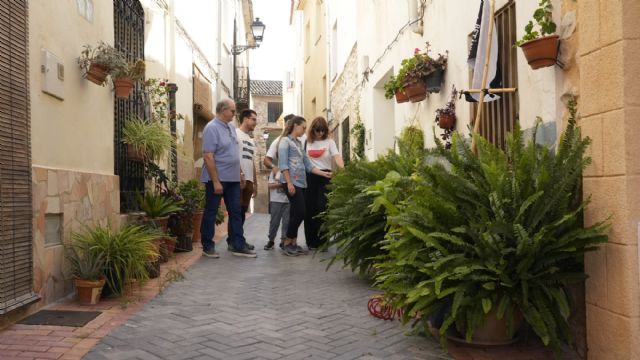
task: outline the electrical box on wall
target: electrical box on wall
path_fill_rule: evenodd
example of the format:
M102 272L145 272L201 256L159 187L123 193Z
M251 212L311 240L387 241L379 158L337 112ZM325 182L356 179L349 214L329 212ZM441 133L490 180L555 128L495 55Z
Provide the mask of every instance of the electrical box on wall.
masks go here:
M47 50L42 48L41 53L41 72L42 76L41 87L42 91L61 100L64 100L64 66L62 60Z

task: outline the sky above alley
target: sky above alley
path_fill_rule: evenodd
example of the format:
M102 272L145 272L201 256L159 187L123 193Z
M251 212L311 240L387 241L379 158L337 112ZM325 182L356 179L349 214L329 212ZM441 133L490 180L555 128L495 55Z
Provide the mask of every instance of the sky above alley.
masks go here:
M264 40L259 49L250 50L250 62L251 78L255 80L283 80L285 71L293 67L295 54L294 46L294 41L295 37L293 29L289 24L290 8L291 4L290 0L253 0L253 9L254 17L259 17L262 22L266 25L264 36Z

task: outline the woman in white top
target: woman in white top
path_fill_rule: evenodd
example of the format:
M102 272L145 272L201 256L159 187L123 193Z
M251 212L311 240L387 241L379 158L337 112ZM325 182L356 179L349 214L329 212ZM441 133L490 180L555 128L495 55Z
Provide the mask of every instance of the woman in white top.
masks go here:
M327 185L331 182L329 178L324 177L313 174L307 174L307 190L305 194L306 212L304 223L306 242L309 250L314 250L321 246L326 240L321 237L320 228L323 222L316 216L326 210L327 200ZM338 150L334 140L328 138L329 132L327 121L322 117L316 117L311 123L307 136L307 140L304 148L307 155L313 166L318 168L326 172L331 172L333 167L333 162L341 170L344 166L343 160Z

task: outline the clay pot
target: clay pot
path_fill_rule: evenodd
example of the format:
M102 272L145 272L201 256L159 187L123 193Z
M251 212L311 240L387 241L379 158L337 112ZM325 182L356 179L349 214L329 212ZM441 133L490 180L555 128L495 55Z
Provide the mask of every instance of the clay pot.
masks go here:
M198 210L193 214L192 221L192 227L193 231L192 238L192 242L197 243L195 242L200 242L201 239L200 228L203 216L203 210Z
M129 97L134 86L133 80L126 78L118 78L113 81L114 85L115 96L118 98L127 98Z
M102 85L105 81L108 74L107 69L103 66L99 64L92 63L89 68L85 76L87 80L88 80L98 85Z
M456 118L455 114L451 114L443 113L439 115L438 116L438 123L440 128L443 129L450 129L454 127L455 126Z
M83 305L93 305L97 304L100 298L106 280L103 278L99 280L95 281L79 279L75 278L74 282L77 292L78 302Z
M520 45L529 64L534 69L552 66L557 63L559 36L557 35L552 35L528 41Z
M401 90L397 90L395 93L396 104L397 103L404 103L409 101L409 97L402 91Z
M144 161L144 154L140 149L136 147L131 144L127 144L127 159L131 161L137 162L141 162Z
M426 99L426 95L427 93L425 85L422 80L413 80L405 85L405 93L406 95L412 103L418 102Z

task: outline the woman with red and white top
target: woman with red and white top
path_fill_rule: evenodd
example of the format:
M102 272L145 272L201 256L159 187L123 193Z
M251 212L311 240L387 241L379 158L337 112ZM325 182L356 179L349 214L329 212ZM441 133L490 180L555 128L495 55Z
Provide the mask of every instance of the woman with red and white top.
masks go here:
M307 180L308 186L305 194L306 212L304 223L306 242L309 250L315 250L327 240L322 238L320 231L323 221L316 216L325 210L327 205L327 185L331 182L329 178L324 177L313 174L307 174ZM344 168L344 163L334 140L328 138L329 133L328 124L325 118L321 117L316 117L311 123L307 136L305 147L306 154L313 166L318 168L323 171L331 173L333 166L333 162L340 169Z

